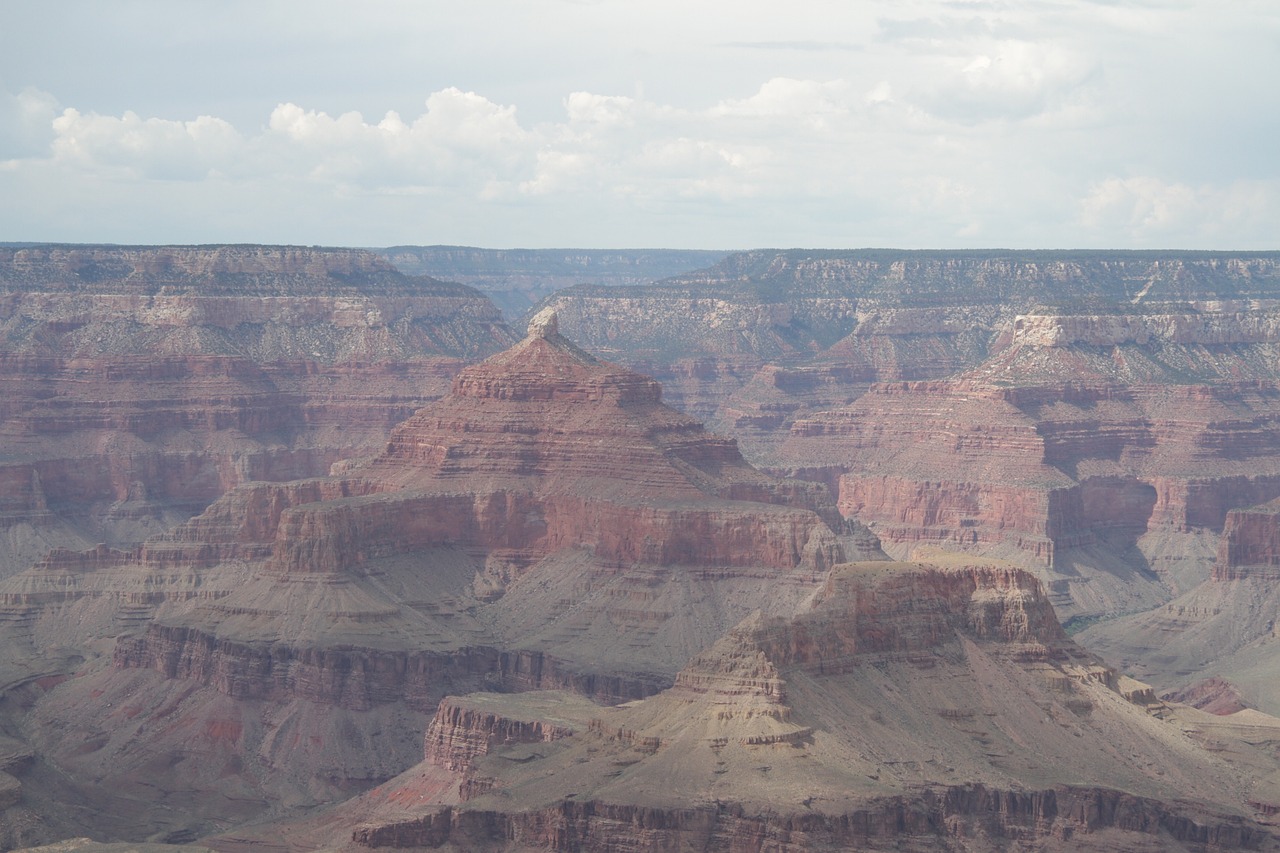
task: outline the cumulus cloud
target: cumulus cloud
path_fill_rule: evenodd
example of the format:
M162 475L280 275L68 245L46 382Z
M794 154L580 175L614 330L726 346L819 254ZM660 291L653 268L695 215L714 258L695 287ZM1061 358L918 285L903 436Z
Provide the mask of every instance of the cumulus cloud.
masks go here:
M227 121L204 115L190 121L150 118L144 119L129 110L119 117L83 114L74 108L69 108L51 122L53 134L52 151L55 160L88 169L103 167L123 169L135 176L146 178L195 180L218 172L234 163L244 146L244 139Z
M1093 184L1079 203L1080 219L1088 229L1110 235L1112 240L1140 245L1174 245L1180 242L1202 245L1209 241L1229 241L1234 234L1254 232L1280 217L1280 181L1235 181L1225 185L1208 184L1193 186L1177 181L1167 181L1151 176L1111 177Z
M193 120L96 115L69 108L55 114L49 98L29 96L30 112L49 122L50 143L26 162L104 179L132 178L194 184L229 181L236 194L318 198L424 197L457 209L533 203L573 220L574 212L616 203L656 212L693 202L745 207L822 204L823 215L857 222L876 215L892 227L932 234L927 244L1002 242L1027 218L1016 211L1037 204L1041 218L1055 216L1065 243L1156 240L1222 234L1233 213L1274 211L1277 192L1269 183L1197 186L1147 177L1097 179L1078 186L1072 203L1069 178L1050 177L1058 134L1028 123L1025 133L1043 136L1042 162L1018 161L1012 138L993 137L914 106L888 79L862 82L774 77L743 97L721 99L700 109L677 108L642 98L577 91L565 96L560 121L525 124L514 107L451 86L428 95L418 116L404 117L392 110L375 122L354 111L334 115L292 103L277 104L258 134L245 136L223 119L203 115ZM1005 45L1010 67L983 53L956 70L969 87L1013 90L1039 99L1049 78L1043 57L1023 55ZM1028 170L1042 169L1043 182L1027 181ZM1210 210L1218 231L1206 224Z
M408 124L393 110L376 123L367 122L359 112L348 112L335 117L290 103L278 105L272 112L261 147L275 152L280 163L315 180L338 183L367 190L403 191L405 187L485 185L496 179L514 179L533 159L529 133L519 125L514 107L498 105L480 95L451 87L431 94L425 101L425 113Z
M16 94L0 93L0 161L44 153L53 139L52 121L57 114L57 100L52 94L30 87Z
M947 120L968 124L991 120L1027 119L1059 108L1068 103L1095 71L1094 63L1087 57L1071 49L1048 43L1008 40L982 45L977 51L937 58L929 64L933 69L932 79L917 88L914 101L928 111Z

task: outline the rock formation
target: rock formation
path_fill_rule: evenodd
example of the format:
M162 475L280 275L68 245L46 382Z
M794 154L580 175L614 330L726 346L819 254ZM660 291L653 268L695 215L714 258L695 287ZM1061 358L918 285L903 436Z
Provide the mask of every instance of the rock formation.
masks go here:
M711 265L724 257L725 253L701 250L666 250L518 249L500 250L458 246L397 246L373 250L408 275L422 275L467 284L486 294L513 320L528 313L532 307L557 290L584 283L612 286L630 286L641 285Z
M1280 349L1280 258L1273 253L759 252L737 254L707 270L628 291L575 287L552 298L569 333L629 364L641 364L671 388L671 399L741 441L750 460L773 473L820 481L839 491L841 511L869 523L891 553L905 557L919 544L940 544L1015 560L1041 574L1064 616L1090 617L1151 607L1205 580L1228 511L1280 496L1280 454L1275 453Z
M1270 817L1279 789L1258 777L1275 759L1252 750L1246 740L1280 730L1280 721L1260 714L1237 721L1159 702L1145 686L1121 677L1066 639L1038 582L1015 567L953 561L948 564L852 564L837 568L811 610L789 618L751 616L690 661L667 692L619 708L585 708L557 694L483 695L445 700L426 740L422 765L307 824L257 828L212 839L220 849L237 850L290 837L302 845L348 850L424 847L459 850L538 849L936 849L1275 849L1280 837Z
M564 688L608 703L638 698L664 688L687 659L752 610L791 614L821 589L829 568L851 555L879 553L873 537L841 519L823 487L767 477L745 463L733 442L707 434L695 420L663 405L656 381L591 357L559 334L554 313L533 320L526 340L457 375L450 393L397 426L380 455L344 463L333 477L236 486L193 519L132 549L57 550L32 570L0 583L10 633L52 667L52 637L88 650L118 635L110 664L93 666L40 697L27 723L33 747L63 771L104 787L94 806L121 815L114 831L124 835L182 816L171 832L205 831L218 821L240 821L254 809L331 801L409 766L406 737L422 730L443 694L484 688ZM158 754L189 781L168 798L136 805L156 779ZM88 720L82 710L90 701L108 710Z
M261 247L42 247L0 255L1 384L0 510L11 555L31 554L33 566L0 582L4 731L22 739L0 778L0 803L13 843L77 834L184 842L206 835L220 848L659 849L1278 849L1275 742L1275 564L1280 536L1280 256L1266 253L751 252L656 285L572 288L552 298L516 346L463 369L508 341L492 306L464 287L407 277L367 252ZM1144 682L1123 675L1069 640L1053 610L1093 625L1079 635ZM569 338L628 365L601 361ZM736 437L709 435L699 417Z
M233 485L250 480L286 480L327 473L330 465L348 456L376 452L393 425L445 391L462 360L488 354L511 341L493 305L469 287L404 276L373 254L356 250L250 246L156 247L38 246L0 250L0 577L14 573L56 546L135 543L200 510Z

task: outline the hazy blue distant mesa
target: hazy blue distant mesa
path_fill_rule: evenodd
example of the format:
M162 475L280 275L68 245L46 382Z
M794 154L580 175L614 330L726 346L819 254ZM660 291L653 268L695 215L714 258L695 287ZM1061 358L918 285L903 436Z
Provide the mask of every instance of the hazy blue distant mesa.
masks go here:
M397 246L374 250L395 265L401 272L468 284L486 293L510 320L519 318L541 300L557 290L580 284L615 286L641 285L712 265L724 258L727 253L707 250L511 249L507 250L454 246Z

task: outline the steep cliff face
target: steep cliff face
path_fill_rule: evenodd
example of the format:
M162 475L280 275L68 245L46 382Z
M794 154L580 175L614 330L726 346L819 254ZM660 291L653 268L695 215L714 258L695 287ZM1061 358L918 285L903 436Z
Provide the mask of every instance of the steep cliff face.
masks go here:
M225 760L250 747L262 769L253 779L207 780L208 790L261 809L287 799L307 802L415 761L398 746L372 761L351 757L352 775L330 777L324 750L288 756L289 743L338 738L331 718L337 714L363 743L393 715L419 731L444 694L486 687L509 690L562 689L613 704L640 698L664 688L687 658L753 609L792 613L820 589L827 572L849 553L880 552L866 530L842 521L823 487L768 478L745 463L733 442L707 434L694 419L663 406L657 382L587 355L558 334L554 314L536 319L524 342L458 374L450 393L397 427L380 455L343 464L333 477L237 486L189 521L137 548L55 553L38 568L0 583L12 619L8 630L38 650L61 630L87 647L122 633L117 614L127 608L133 620L115 645L112 668L58 685L42 702L37 734L49 759L70 773L106 778L113 773L98 749L84 757L67 741L44 741L47 731L75 731L84 742L109 742L126 790L139 782L157 747L102 730L102 720L84 720L77 707L99 696L130 697L132 727L190 728L214 707L232 708L249 739L219 747ZM177 735L159 747L188 761ZM202 828L218 808L211 804L192 819ZM176 690L190 691L191 699L173 707Z
M1154 610L1096 624L1081 634L1085 641L1161 688L1185 699L1228 709L1240 705L1280 713L1280 635L1276 627L1280 607L1280 570L1277 566L1280 537L1280 502L1270 502L1228 512L1210 579Z
M294 247L46 247L0 250L0 499L6 536L0 537L0 576L14 573L54 546L136 542L201 509L229 487L253 479L285 480L322 474L337 460L377 450L393 425L445 391L464 359L489 354L512 340L494 307L482 295L464 286L402 275L368 252Z
M1212 546L1201 541L1221 531L1227 511L1280 496L1274 448L1280 338L1280 257L1273 253L937 252L758 252L735 254L716 266L645 287L622 290L572 288L551 298L572 337L663 379L672 401L739 439L748 457L771 472L819 481L841 492L842 512L863 514L893 553L905 557L917 543L941 544L1016 559L1041 572L1065 614L1086 615L1146 608L1194 586L1210 573Z
M1280 840L1266 818L1270 783L1240 780L1220 755L1247 753L1242 729L1218 728L1212 752L1186 733L1206 715L1158 703L1067 640L1035 579L1015 568L977 564L940 566L875 563L840 567L812 611L789 619L751 617L690 662L668 692L622 708L599 709L585 730L556 696L521 705L537 695L448 700L429 740L424 764L336 812L314 836L347 850L425 846L486 851L514 842L529 849L596 850L703 848L804 850L827 846L867 849L1034 849L1044 844L1103 851L1147 847L1273 849ZM1183 781L1193 779L1201 796L1189 801Z
M1271 501L1260 505L1228 511L1212 579L1221 582L1253 577L1272 582L1280 581L1280 501Z
M869 523L892 553L905 555L918 542L1017 557L1062 593L1058 603L1072 613L1139 609L1193 586L1209 574L1208 560L1197 568L1161 565L1148 543L1185 537L1194 554L1199 533L1220 533L1231 509L1271 499L1280 491L1280 390L1273 380L1228 381L1230 359L1200 352L1198 363L1224 372L1214 384L1167 384L1167 375L1132 383L1092 362L1132 365L1138 356L1076 348L1058 339L1044 346L1024 341L999 352L975 369L948 380L875 384L846 407L797 418L770 456L773 470L836 484L841 511ZM1159 584L1132 568L1134 545L1147 550ZM1186 346L1162 352L1164 375L1174 355L1190 356Z

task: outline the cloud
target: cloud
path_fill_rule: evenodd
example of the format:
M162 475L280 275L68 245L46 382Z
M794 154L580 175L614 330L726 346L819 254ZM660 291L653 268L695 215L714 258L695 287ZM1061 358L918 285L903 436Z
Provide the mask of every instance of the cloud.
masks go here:
M788 78L774 78L764 83L755 94L747 98L721 101L710 112L711 116L759 117L780 118L790 121L802 120L813 126L825 125L824 118L845 115L850 111L846 103L850 87L842 80L826 82Z
M471 185L479 188L496 179L515 180L533 161L529 133L519 125L514 107L498 105L479 95L451 87L431 94L425 101L425 113L408 124L393 110L376 123L369 123L356 111L333 117L322 111L309 111L293 103L279 104L272 112L261 147L274 152L277 160L293 171L314 180L339 183L350 189L402 191L407 187Z
M244 146L244 140L230 124L218 118L203 116L187 121L152 118L144 119L129 110L119 117L84 114L69 107L50 123L53 131L52 151L54 160L88 169L103 168L121 169L136 177L177 180L197 180L231 166Z
M1109 235L1114 240L1141 245L1175 245L1184 242L1203 246L1209 240L1229 244L1244 234L1261 233L1260 228L1280 217L1280 181L1235 181L1224 185L1208 184L1193 186L1177 181L1165 181L1149 175L1125 178L1111 177L1093 184L1079 203L1080 220L1089 229Z
M53 95L33 87L29 87L16 94L0 94L0 161L40 154L46 151L54 136L51 124L57 113L58 102Z
M864 45L850 42L803 40L791 41L743 41L722 43L720 47L770 51L823 52L858 52L865 49Z
M1258 157L1249 175L1230 157L1213 173L1178 170L1171 139L1196 154L1196 135L1121 109L1106 94L1125 70L1067 32L1034 36L1018 14L972 6L965 15L1009 15L1001 26L972 25L955 34L920 22L898 28L895 42L868 40L866 51L841 52L835 64L821 51L762 51L769 72L748 79L736 74L709 95L629 77L617 89L568 88L528 114L520 97L446 86L408 100L397 110L350 110L300 99L274 101L236 125L216 114L190 118L128 110L105 116L79 104L64 109L49 94L34 89L0 99L4 131L10 159L0 162L0 194L41 202L0 216L0 228L22 239L125 239L117 222L152 223L145 241L243 239L349 243L452 242L497 245L548 243L629 245L836 245L971 246L1271 245L1275 237L1264 225L1279 220L1274 160ZM82 231L40 233L70 219L72 210Z
M1068 103L1096 71L1095 63L1077 51L1050 43L1007 40L982 45L977 51L937 58L932 64L934 78L916 90L913 101L935 116L962 124L972 124L992 120L1024 120L1059 108Z

